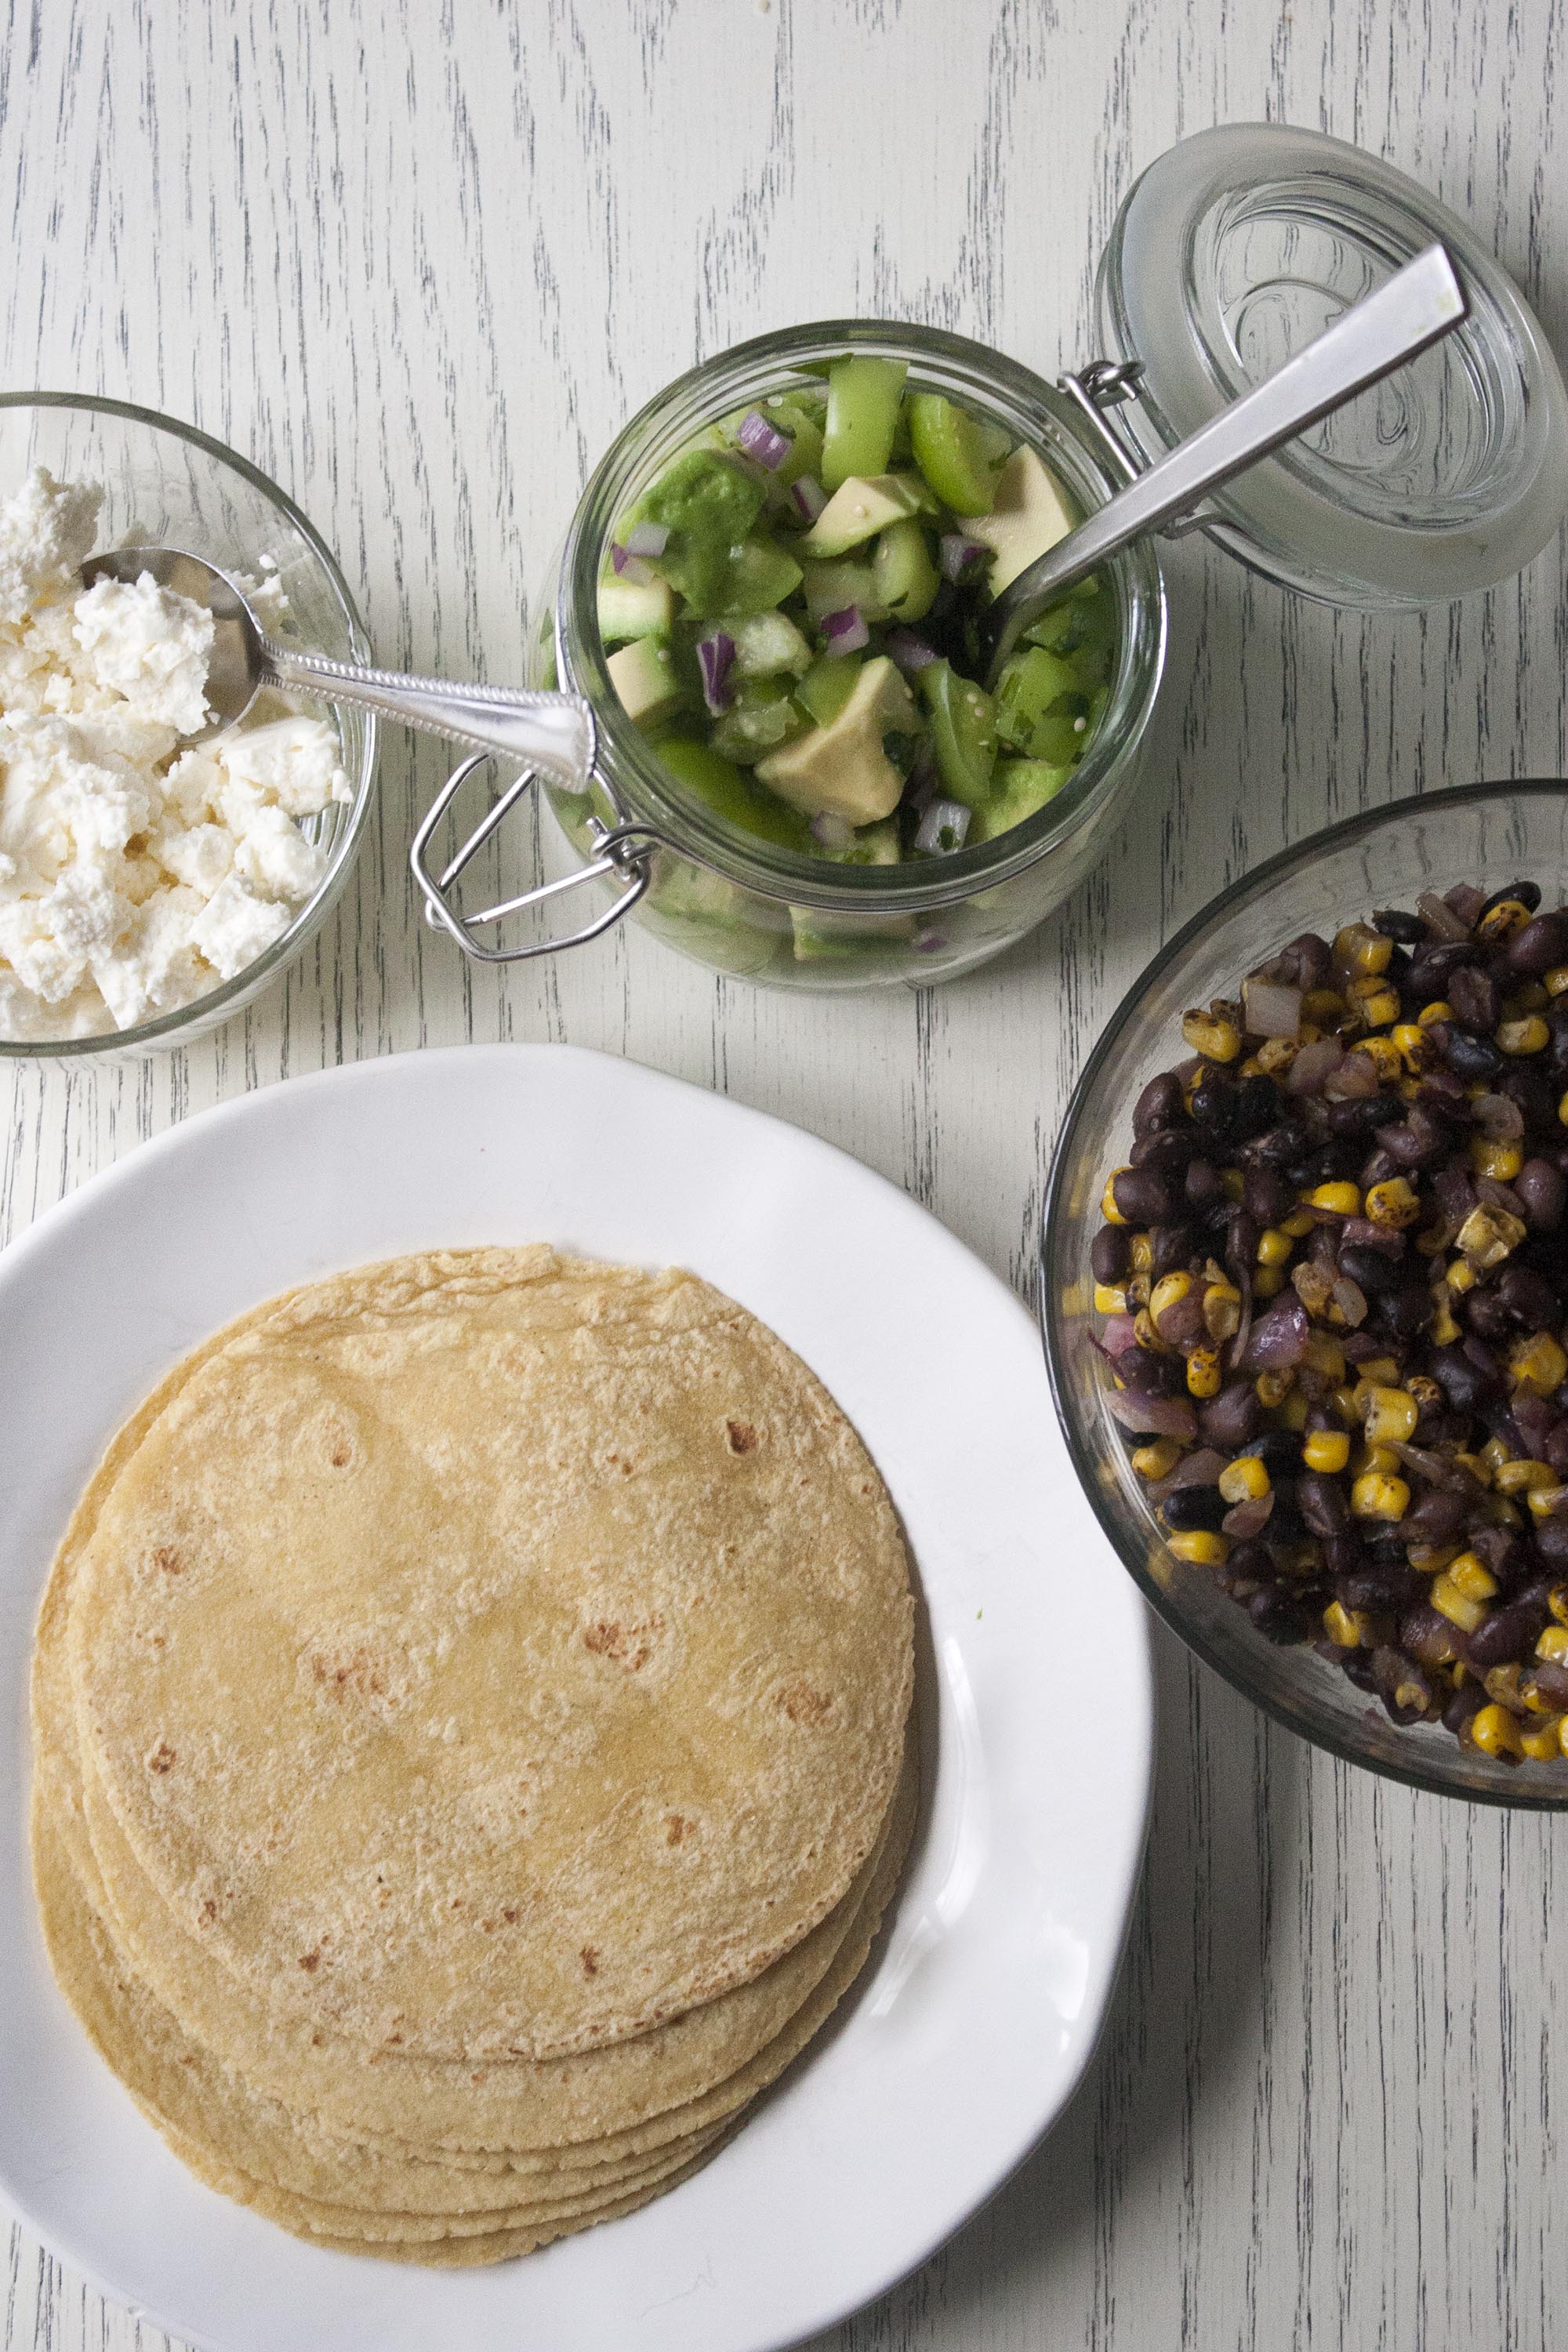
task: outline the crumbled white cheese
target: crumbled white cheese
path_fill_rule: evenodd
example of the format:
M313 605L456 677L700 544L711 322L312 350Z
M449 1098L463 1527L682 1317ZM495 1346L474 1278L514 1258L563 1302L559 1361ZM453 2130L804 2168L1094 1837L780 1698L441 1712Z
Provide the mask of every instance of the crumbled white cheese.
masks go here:
M102 1034L191 1003L241 971L282 934L321 880L327 860L298 822L351 796L334 731L324 719L287 709L255 725L182 750L182 739L203 729L213 622L204 608L143 578L80 589L77 573L93 541L101 493L89 486L58 485L41 467L0 512L0 1038L28 1043ZM264 583L271 624L288 604L271 572Z

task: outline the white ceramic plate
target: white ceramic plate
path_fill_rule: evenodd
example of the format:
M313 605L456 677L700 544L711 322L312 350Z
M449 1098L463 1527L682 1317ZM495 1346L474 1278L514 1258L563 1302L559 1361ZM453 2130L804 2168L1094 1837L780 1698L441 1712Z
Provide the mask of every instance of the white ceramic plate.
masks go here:
M765 2352L829 2326L914 2267L1002 2181L1062 2107L1091 2053L1115 1975L1144 1835L1152 1714L1142 1607L1081 1497L1058 1433L1034 1325L1005 1287L901 1192L814 1138L628 1063L563 1048L495 1046L379 1060L274 1087L192 1120L88 1183L0 1256L0 2186L58 2252L175 2335L226 2352ZM816 1370L858 1426L888 1481L916 1559L927 1620L928 1809L903 1888L868 1977L833 2027L709 2168L641 2212L496 2270L437 2274L310 2248L195 2184L94 2055L51 1982L35 1919L26 1854L26 1674L36 1601L68 1513L111 1431L171 1364L216 1327L268 1295L327 1271L425 1246L539 1240L611 1259L692 1267L762 1317Z

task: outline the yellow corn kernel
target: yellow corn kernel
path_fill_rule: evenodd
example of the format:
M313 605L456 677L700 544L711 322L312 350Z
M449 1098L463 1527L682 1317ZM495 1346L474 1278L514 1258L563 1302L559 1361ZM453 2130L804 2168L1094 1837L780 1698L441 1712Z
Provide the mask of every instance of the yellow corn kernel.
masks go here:
M1258 1456L1243 1455L1229 1464L1222 1473L1217 1483L1219 1495L1228 1504L1235 1505L1248 1499L1259 1499L1269 1492L1270 1481L1265 1464Z
M1134 1274L1146 1275L1152 1273L1152 1238L1146 1231L1133 1234L1131 1244L1131 1265Z
M1134 1335L1137 1345L1149 1352L1167 1354L1172 1351L1168 1344L1162 1337L1149 1309L1142 1307L1134 1318Z
M1560 1719L1544 1716L1539 1722L1521 1724L1518 1726L1521 1745L1523 1755L1533 1760L1550 1761L1561 1753L1560 1736Z
M1288 1262L1291 1254L1291 1240L1288 1234L1274 1228L1265 1228L1259 1234L1256 1250L1256 1260L1258 1265L1268 1266L1281 1265Z
M1404 1517L1410 1505L1410 1488L1405 1480L1390 1473L1380 1471L1368 1471L1354 1480L1352 1489L1351 1508L1352 1515L1358 1518L1395 1523Z
M1358 1368L1358 1387L1363 1390L1370 1386L1394 1386L1398 1383L1399 1368L1396 1360L1392 1357L1380 1357L1363 1361Z
M1568 1093L1564 1093L1559 1099L1557 1110L1557 1115L1560 1122L1568 1126Z
M1481 1450L1481 1458L1488 1465L1495 1479L1497 1472L1513 1459L1509 1448L1501 1438L1495 1436L1485 1443Z
M1227 1281L1208 1283L1203 1297L1203 1312L1205 1328L1210 1339L1217 1343L1232 1338L1239 1328L1241 1300L1239 1291Z
M1534 1652L1536 1657L1545 1662L1559 1664L1568 1661L1568 1627L1555 1623L1547 1627L1538 1638Z
M1457 1236L1458 1245L1468 1262L1479 1272L1489 1270L1507 1258L1526 1238L1528 1230L1522 1220L1505 1210L1482 1202L1467 1216Z
M1236 1168L1226 1168L1221 1172L1222 1189L1226 1199L1234 1204L1240 1204L1245 1193L1245 1178L1242 1171Z
M1525 927L1531 919L1530 910L1520 898L1501 898L1488 908L1476 928L1476 936L1492 945L1506 941Z
M1470 1718L1466 1733L1470 1742L1484 1753L1517 1760L1522 1754L1522 1741L1517 1721L1507 1708L1494 1703L1482 1707Z
M1288 1070L1300 1050L1300 1041L1294 1037L1279 1036L1265 1040L1252 1058L1262 1074L1280 1076Z
M1544 988L1549 998L1555 998L1568 991L1568 965L1552 968L1545 973L1543 982Z
M1129 1221L1117 1207L1114 1200L1113 1190L1116 1177L1121 1174L1131 1172L1130 1166L1114 1170L1107 1181L1101 1197L1100 1214L1105 1221L1116 1225L1126 1225Z
M1281 1405L1294 1386L1295 1377L1293 1370L1287 1368L1262 1372L1255 1380L1255 1392L1266 1410L1276 1410Z
M1547 1464L1537 1460L1510 1458L1498 1465L1495 1475L1496 1491L1510 1495L1520 1493L1529 1494L1537 1489L1556 1486L1557 1476Z
M1394 1081L1403 1076L1405 1066L1399 1048L1392 1036L1372 1035L1359 1041L1351 1050L1370 1061L1381 1083Z
M1454 1315L1445 1288L1439 1291L1434 1320L1428 1332L1433 1345L1442 1347L1455 1344L1460 1337L1460 1328Z
M1321 1026L1317 1023L1302 1020L1299 1024L1296 1042L1299 1046L1320 1041L1323 1034Z
M1554 1516L1568 1504L1568 1487L1556 1482L1543 1487L1529 1489L1525 1499L1531 1516L1538 1523Z
M1466 1292L1474 1285L1477 1276L1474 1269L1460 1257L1450 1262L1446 1270L1446 1280L1450 1290L1458 1295Z
M1477 1554L1467 1550L1454 1561L1446 1572L1448 1579L1467 1599L1480 1601L1489 1601L1496 1596L1498 1586L1495 1579Z
M1359 1216L1362 1205L1362 1195L1360 1187L1348 1180L1321 1183L1303 1196L1305 1205L1348 1218Z
M1177 1559L1196 1565L1207 1567L1223 1566L1229 1556L1230 1543L1222 1534L1200 1530L1173 1535L1167 1538L1167 1549Z
M1401 1387L1372 1386L1363 1407L1365 1437L1369 1445L1389 1445L1412 1440L1420 1413L1415 1399Z
M1286 1279L1286 1269L1280 1265L1258 1266L1255 1274L1253 1286L1255 1298L1265 1301L1276 1296L1283 1288Z
M1400 1055L1404 1067L1413 1074L1424 1068L1431 1055L1431 1043L1418 1023L1402 1022L1394 1025L1390 1034L1390 1041Z
M1361 1416L1353 1388L1347 1384L1337 1388L1328 1399L1328 1405L1349 1430L1359 1426Z
M1385 982L1373 979L1352 982L1352 994L1354 1006L1370 1027L1385 1028L1398 1021L1401 1010L1400 1000L1396 991Z
M1417 1016L1417 1025L1424 1030L1442 1023L1451 1022L1453 1018L1453 1007L1445 1000L1436 1000L1423 1008Z
M1524 1705L1521 1690L1521 1666L1516 1661L1487 1669L1482 1675L1483 1685L1489 1697L1506 1707L1517 1716Z
M1523 1162L1523 1151L1518 1143L1496 1141L1476 1134L1469 1139L1469 1157L1475 1172L1504 1183L1510 1182L1519 1173Z
M1401 1467L1399 1458L1390 1444L1379 1443L1363 1445L1352 1468L1352 1477L1360 1477L1371 1474L1396 1474Z
M1346 1009L1344 1000L1338 992L1325 987L1306 992L1302 999L1301 1014L1304 1019L1317 1024L1331 1024L1342 1018Z
M1154 1285L1150 1299L1150 1310L1156 1321L1165 1313L1184 1300L1193 1288L1193 1276L1187 1271L1178 1270L1169 1274Z
M1210 1061L1225 1063L1236 1059L1240 1052L1241 1038L1236 1022L1225 1015L1190 1011L1184 1015L1181 1026L1184 1039L1192 1050Z
M1462 1548L1458 1542L1452 1541L1442 1544L1429 1545L1414 1544L1406 1547L1407 1564L1418 1573L1434 1576L1439 1573L1459 1556Z
M1385 971L1392 958L1393 941L1368 925L1359 922L1343 928L1336 934L1332 943L1332 951L1336 960L1353 973L1363 975L1379 975Z
M1563 1754L1568 1757L1568 1715L1564 1715L1559 1723L1559 1740Z
M1094 1312L1109 1316L1126 1311L1127 1301L1125 1290L1112 1285L1096 1284L1093 1292Z
M1182 1457L1184 1448L1175 1439L1159 1437L1134 1450L1131 1457L1132 1466L1140 1476L1151 1482L1165 1477Z
M1222 1374L1218 1349L1211 1348L1194 1349L1186 1361L1186 1385L1190 1395L1205 1401L1217 1394L1222 1384Z
M1474 1633L1484 1622L1488 1613L1485 1602L1468 1598L1453 1581L1447 1571L1435 1578L1430 1593L1431 1605L1466 1633Z
M1542 1052L1550 1042L1551 1033L1547 1024L1539 1014L1531 1013L1520 1019L1502 1021L1494 1034L1496 1043L1504 1053L1511 1056L1531 1055Z
M1352 1649L1361 1646L1362 1633L1357 1619L1363 1612L1349 1612L1336 1600L1323 1611L1321 1622L1331 1640L1340 1648Z
M1457 1465L1464 1469L1484 1487L1489 1488L1493 1485L1493 1465L1482 1454L1460 1452L1454 1456Z
M1335 1384L1342 1383L1346 1376L1346 1361L1343 1348L1340 1341L1329 1333L1314 1329L1309 1335L1302 1360L1306 1367Z
M1286 1429L1294 1433L1300 1433L1305 1429L1310 1407L1309 1400L1304 1392L1297 1387L1289 1394L1279 1410L1279 1423Z
M1281 1221L1279 1231L1293 1239L1300 1239L1315 1230L1315 1221L1304 1211L1299 1210Z
M1344 1470L1350 1456L1350 1439L1343 1431L1324 1431L1308 1433L1303 1448L1304 1467L1312 1472L1332 1475Z
M1548 1604L1552 1616L1559 1623L1568 1626L1568 1585L1558 1585L1548 1594Z
M1539 1332L1520 1342L1510 1354L1510 1370L1515 1384L1543 1396L1552 1393L1568 1376L1568 1353L1549 1333Z
M1149 1305L1152 1286L1150 1276L1146 1273L1137 1273L1128 1278L1124 1285L1129 1310L1133 1312Z

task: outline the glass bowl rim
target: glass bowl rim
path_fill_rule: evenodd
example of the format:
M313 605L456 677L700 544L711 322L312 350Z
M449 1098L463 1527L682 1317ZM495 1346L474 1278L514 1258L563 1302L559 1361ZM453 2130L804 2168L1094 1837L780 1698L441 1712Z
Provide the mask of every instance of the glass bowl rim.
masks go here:
M376 764L379 729L374 716L364 717L364 748L346 824L321 881L278 939L240 971L193 1002L136 1024L82 1038L0 1042L0 1060L25 1062L118 1056L163 1041L175 1048L193 1020L212 1027L225 1006L251 993L295 957L341 890L368 818ZM353 653L363 661L372 658L372 643L340 565L323 538L292 499L249 459L194 425L150 407L104 395L36 389L0 393L0 412L26 408L67 410L117 417L151 427L199 449L240 476L289 522L321 565L343 615Z
M912 320L831 318L802 320L723 347L662 385L615 434L579 495L563 547L554 597L556 653L562 681L592 700L599 734L629 770L648 807L628 806L630 817L670 821L677 854L763 896L832 912L928 912L1004 884L1066 845L1091 823L1121 762L1144 738L1163 682L1169 636L1168 593L1156 542L1146 538L1110 559L1129 626L1128 665L1106 715L1123 706L1132 722L1123 740L1100 731L1084 758L1085 790L1071 786L995 841L952 853L915 879L903 866L839 866L740 835L668 790L644 738L618 708L595 627L584 626L616 505L626 494L626 448L651 432L665 414L704 391L721 375L773 363L783 372L848 351L907 351L973 374L995 377L1001 397L1041 410L1073 445L1086 475L1101 481L1107 498L1118 486L1102 453L1075 430L1068 404L1043 377L997 347ZM564 615L575 624L568 642Z
M1366 1753L1349 1732L1307 1726L1287 1703L1256 1685L1215 1652L1202 1633L1150 1574L1145 1560L1130 1542L1103 1490L1097 1457L1089 1451L1071 1405L1047 1279L1078 1125L1113 1046L1137 1016L1149 988L1181 963L1198 937L1265 889L1303 869L1330 848L1348 847L1435 805L1476 807L1520 797L1563 798L1568 778L1528 777L1492 781L1402 797L1321 829L1249 870L1201 907L1150 959L1122 997L1097 1040L1074 1087L1054 1152L1041 1212L1039 1247L1035 1283L1036 1303L1052 1400L1075 1472L1108 1541L1146 1600L1188 1650L1247 1700L1296 1736L1362 1769L1436 1796L1512 1811L1568 1811L1568 1773L1559 1794L1526 1784L1514 1794L1501 1780L1495 1787L1458 1787L1422 1765Z

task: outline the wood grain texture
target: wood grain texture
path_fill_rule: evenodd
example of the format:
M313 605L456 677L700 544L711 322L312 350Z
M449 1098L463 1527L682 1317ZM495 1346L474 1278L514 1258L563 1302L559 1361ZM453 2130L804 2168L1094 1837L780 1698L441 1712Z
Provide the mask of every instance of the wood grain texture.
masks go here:
M1289 118L1357 141L1414 173L1474 221L1568 345L1568 156L1557 118L1567 58L1562 0L1464 8L1393 0L13 0L0 11L0 182L9 258L0 290L5 383L109 391L185 415L251 455L292 492L341 552L384 660L519 675L527 602L588 465L631 408L700 356L771 324L853 311L920 317L994 341L1046 372L1089 354L1093 263L1131 176L1177 136L1224 119ZM1110 2029L1068 2116L992 2207L910 2283L821 2342L824 2352L1500 2347L1543 2352L1568 2288L1568 2240L1558 2213L1568 2061L1550 2025L1568 1990L1568 1874L1562 1828L1426 1801L1333 1764L1277 1731L1161 1638L1159 1790L1147 1878ZM1558 545L1518 583L1427 618L1369 622L1289 599L1188 541L1171 555L1173 648L1147 787L1100 871L1036 937L990 971L941 992L820 1003L712 979L635 934L546 967L472 974L414 918L404 850L442 770L438 747L386 744L377 815L342 910L282 989L209 1041L127 1070L0 1075L0 1232L11 1235L89 1173L209 1102L339 1060L467 1038L558 1038L633 1055L812 1128L900 1181L1003 1274L1027 1281L1045 1161L1086 1046L1158 939L1229 877L1328 819L1415 789L1568 765L1568 581ZM4 2352L160 2352L165 2340L68 2275L16 2228L0 2297Z

